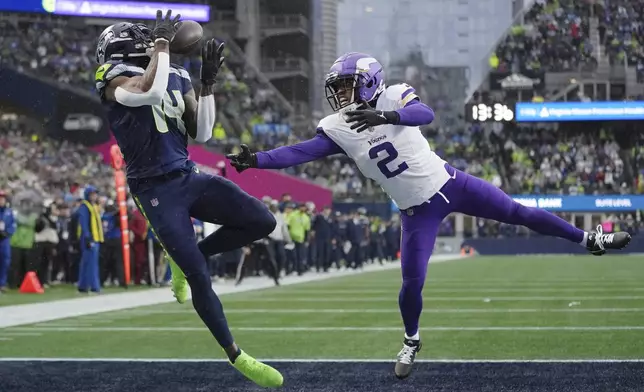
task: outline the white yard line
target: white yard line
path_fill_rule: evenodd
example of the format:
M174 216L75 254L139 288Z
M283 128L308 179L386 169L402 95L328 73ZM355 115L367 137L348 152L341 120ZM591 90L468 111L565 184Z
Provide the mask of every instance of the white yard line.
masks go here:
M484 314L491 313L639 313L644 312L644 308L583 308L568 307L564 308L543 309L543 308L509 308L486 309L482 308L473 309L457 308L442 308L423 309L422 313L432 313L443 314L454 313L473 314L480 313ZM225 314L313 314L317 313L334 314L351 314L370 313L397 314L401 312L398 308L384 309L380 308L368 309L361 308L351 309L319 309L311 308L309 309L226 309ZM193 310L172 309L174 310L144 311L137 313L128 313L132 317L139 317L157 314L182 314L193 313ZM109 321L116 321L114 318Z
M594 287L580 288L554 288L550 287L546 288L484 288L480 289L464 288L439 288L425 287L423 291L424 296L431 298L432 294L437 293L507 293L511 292L522 293L564 293L569 292L578 293L625 292L644 292L644 287L630 288L624 288L617 285L612 288L598 288ZM386 294L397 293L399 286L392 286L391 290L375 290L367 289L363 290L357 289L340 289L336 290L332 289L325 290L307 289L290 289L287 291L271 293L274 295L291 295L295 294L302 295L322 295L326 296L341 295L363 295Z
M21 305L0 307L0 328L4 328L42 322L126 309L175 302L169 288L160 288L141 291L118 293L113 294ZM287 277L282 280L282 286L318 281L373 272L382 271L401 268L398 262L381 265L370 265L361 270L349 270L326 273L310 273L297 277ZM219 295L239 293L275 287L269 278L248 278L241 286L235 286L231 281L224 284L213 284L214 288ZM439 255L432 258L432 263L454 260L462 258L458 255Z
M499 301L560 301L579 301L602 300L644 300L644 296L579 296L571 295L569 296L524 296L498 297L492 296L488 297L480 296L462 296L446 297L424 296L424 301L429 302L445 302L480 301L490 302ZM286 299L282 297L271 297L241 298L229 299L225 302L282 302L286 301L291 302L340 302L345 303L349 300L345 297L331 298L319 296L313 297L306 297L299 295L296 297ZM381 297L352 297L349 302L398 302L398 297L392 295Z
M641 286L642 281L634 278L627 278L613 277L597 279L575 278L571 278L563 279L559 278L547 279L528 279L524 277L518 278L481 278L473 277L460 279L448 278L443 278L431 274L431 271L427 279L428 283L440 285L497 285L501 286L536 285L547 285L558 284L562 285L569 284L596 284L613 285L623 283ZM374 278L368 282L389 283L392 279Z
M0 336L3 337L33 337L42 336L43 334L44 333L32 332L15 332L4 330L0 332Z
M82 328L88 328L93 327L93 324L82 322L77 322L79 323L69 321L65 322L53 321L49 321L51 322L44 322L35 324L35 326L49 327L56 328L64 328L68 327L75 328L77 327Z
M414 363L435 363L458 364L524 364L541 363L545 364L574 363L644 363L644 359L530 359L450 359L440 358L438 359L416 359ZM130 362L153 363L227 363L227 359L194 358L178 359L144 358L67 358L63 357L57 358L19 357L7 357L0 358L0 362ZM267 358L262 358L261 361L276 363L392 363L395 361L390 358L382 359L337 359L327 358L309 359L295 358L291 359L279 358L275 359Z
M420 327L422 331L456 332L461 331L644 331L644 326L525 326L465 327L453 326L455 327ZM16 330L23 331L79 332L102 333L100 332L194 332L205 333L209 332L206 328L200 327L92 327L44 327L35 326L31 327L20 327ZM366 327L231 327L231 331L276 332L304 332L308 333L317 332L376 332L401 331L401 327Z

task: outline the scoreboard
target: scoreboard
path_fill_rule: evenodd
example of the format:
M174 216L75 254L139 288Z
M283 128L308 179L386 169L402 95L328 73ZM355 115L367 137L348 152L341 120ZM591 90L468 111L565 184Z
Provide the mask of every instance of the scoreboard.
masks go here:
M505 104L499 103L486 104L484 103L480 103L476 104L466 104L466 120L473 122L510 122L515 119L514 108Z

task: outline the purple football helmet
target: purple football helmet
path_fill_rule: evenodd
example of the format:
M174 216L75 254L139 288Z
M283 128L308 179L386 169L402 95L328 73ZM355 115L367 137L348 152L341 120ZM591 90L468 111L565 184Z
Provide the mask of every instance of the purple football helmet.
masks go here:
M378 97L378 96L385 88L385 75L382 65L374 58L367 54L356 52L351 52L343 55L336 60L331 67L325 82L326 97L333 110L337 111L356 102L370 102Z

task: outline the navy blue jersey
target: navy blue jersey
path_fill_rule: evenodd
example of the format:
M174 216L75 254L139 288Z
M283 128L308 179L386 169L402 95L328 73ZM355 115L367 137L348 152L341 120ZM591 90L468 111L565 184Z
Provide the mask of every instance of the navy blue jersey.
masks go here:
M96 71L96 88L106 109L109 123L126 163L128 179L139 179L157 176L188 166L187 137L186 127L182 119L185 109L184 95L192 89L190 77L186 70L171 63L167 90L161 105L134 107L126 107L116 102L105 100L105 88L109 81L119 76L133 77L145 73L143 68L120 62L109 61Z

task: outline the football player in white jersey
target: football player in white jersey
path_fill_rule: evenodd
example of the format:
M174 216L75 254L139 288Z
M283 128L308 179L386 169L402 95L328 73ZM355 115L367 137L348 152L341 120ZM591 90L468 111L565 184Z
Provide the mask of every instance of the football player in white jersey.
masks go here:
M629 243L631 236L624 232L603 234L600 225L594 232L584 232L545 210L523 206L490 183L455 169L434 153L418 127L430 123L435 119L432 109L422 103L412 87L406 84L386 86L383 68L379 62L367 54L352 52L340 57L334 62L326 79L326 98L336 112L321 120L317 129L317 135L310 140L264 152L253 153L243 144L240 153L227 156L233 166L240 172L249 168L279 169L301 164L335 154L345 154L353 160L364 175L375 180L400 208L402 223L401 262L403 282L399 297L399 305L405 329L403 348L398 354L395 373L398 378L406 378L410 373L415 357L421 346L418 323L422 308L422 291L430 258L441 221L452 211L527 227L541 234L563 238L586 247L594 255L604 254L607 249L621 249Z

